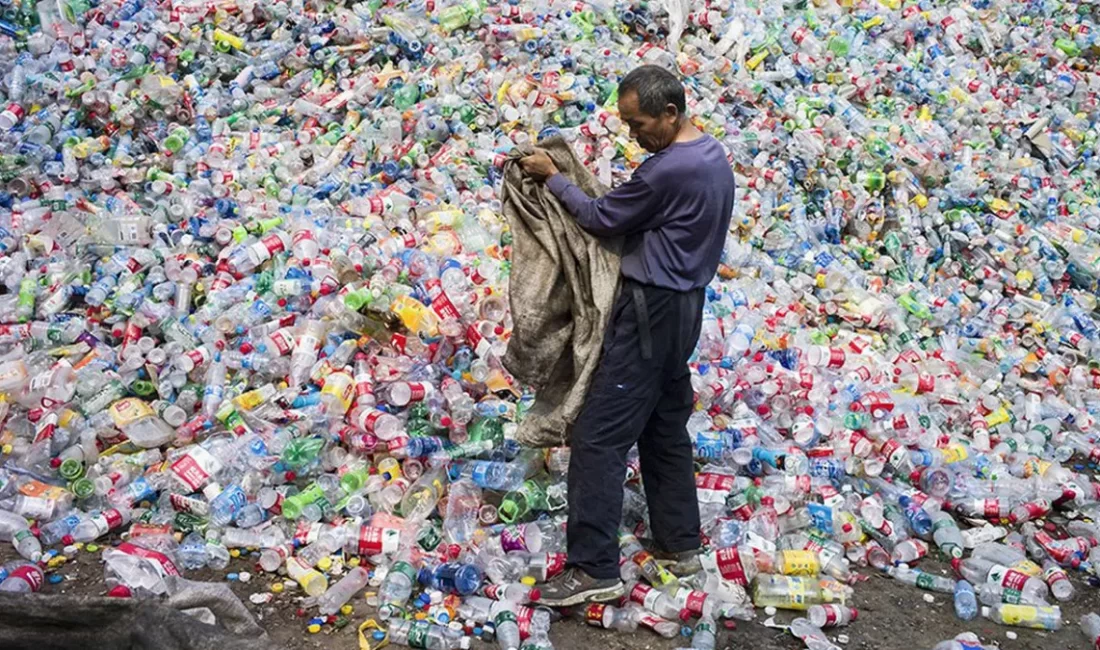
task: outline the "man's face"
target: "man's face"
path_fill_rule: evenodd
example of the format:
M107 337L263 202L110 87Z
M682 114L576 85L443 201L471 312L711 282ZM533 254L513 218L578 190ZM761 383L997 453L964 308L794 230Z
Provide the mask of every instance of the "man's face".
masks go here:
M670 105L659 116L650 116L639 109L637 92L631 91L618 97L618 107L621 120L628 125L631 137L635 139L643 148L652 153L659 152L672 143L678 131L678 113L674 107Z

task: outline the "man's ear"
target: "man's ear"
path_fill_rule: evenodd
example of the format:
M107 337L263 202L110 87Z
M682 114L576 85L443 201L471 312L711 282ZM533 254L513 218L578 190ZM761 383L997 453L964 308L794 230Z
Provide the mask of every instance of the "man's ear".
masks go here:
M673 122L678 120L680 115L677 107L674 104L670 103L666 105L665 112L667 116L671 118Z

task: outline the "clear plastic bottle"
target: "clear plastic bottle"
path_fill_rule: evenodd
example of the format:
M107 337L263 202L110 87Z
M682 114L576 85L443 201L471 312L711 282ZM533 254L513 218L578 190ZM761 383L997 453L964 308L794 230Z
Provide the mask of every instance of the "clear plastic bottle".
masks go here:
M407 551L398 555L393 564L389 568L378 592L379 608L379 616L385 620L399 616L403 611L415 587L417 578L417 571L412 559L412 551Z
M811 623L820 628L845 626L858 618L858 609L835 604L826 604L824 605L813 605L807 611L807 616Z
M112 531L116 530L130 522L131 518L131 512L128 508L119 509L111 508L92 514L74 526L71 533L73 540L77 542L89 542L100 538Z
M1075 589L1064 569L1051 559L1047 559L1042 562L1043 572L1043 577L1047 584L1054 598L1059 601L1064 602L1072 599L1075 593Z
M968 621L976 618L979 612L978 607L978 602L972 585L965 580L959 580L956 584L954 592L954 606L956 615L959 619Z
M335 614L342 606L352 599L356 593L368 585L370 578L369 572L364 567L354 567L341 579L321 595L318 599L319 612L323 615Z
M316 598L321 597L328 589L328 579L310 564L297 557L288 557L286 561L287 575L298 583L307 594Z
M1082 616L1079 622L1080 629L1087 639L1094 645L1100 640L1100 615L1093 613L1089 613Z
M716 636L717 627L713 618L707 617L703 617L696 625L693 631L691 648L699 650L715 650L717 641Z
M511 604L507 601L496 601L492 607L491 614L495 629L498 646L503 650L518 650L521 641L520 630L515 613L511 608Z
M397 622L389 628L388 632L391 643L429 650L451 650L458 647L456 640L448 635L445 628L425 620L419 620L413 621L403 620Z
M1054 631L1060 629L1062 623L1061 610L1058 606L1046 607L1040 607L1025 605L1000 604L989 607L983 607L981 612L984 617L1004 625L1024 627L1035 629Z
M28 563L23 563L9 570L6 577L0 582L0 592L31 593L39 591L45 580L43 572L36 564Z

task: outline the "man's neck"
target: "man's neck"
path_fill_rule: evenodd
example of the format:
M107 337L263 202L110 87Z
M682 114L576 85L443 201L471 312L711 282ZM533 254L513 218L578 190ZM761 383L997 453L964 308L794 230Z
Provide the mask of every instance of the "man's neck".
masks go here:
M703 133L698 130L692 123L690 120L685 118L676 136L673 141L675 143L681 143L693 141L703 136Z

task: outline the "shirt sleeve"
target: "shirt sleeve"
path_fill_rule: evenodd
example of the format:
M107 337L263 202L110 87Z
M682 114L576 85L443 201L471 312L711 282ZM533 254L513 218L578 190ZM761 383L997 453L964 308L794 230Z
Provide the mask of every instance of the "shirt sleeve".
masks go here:
M626 235L645 229L659 212L661 198L646 181L636 175L627 182L601 197L593 199L559 173L547 180L547 187L565 206L575 218L582 229L594 235L604 237Z

